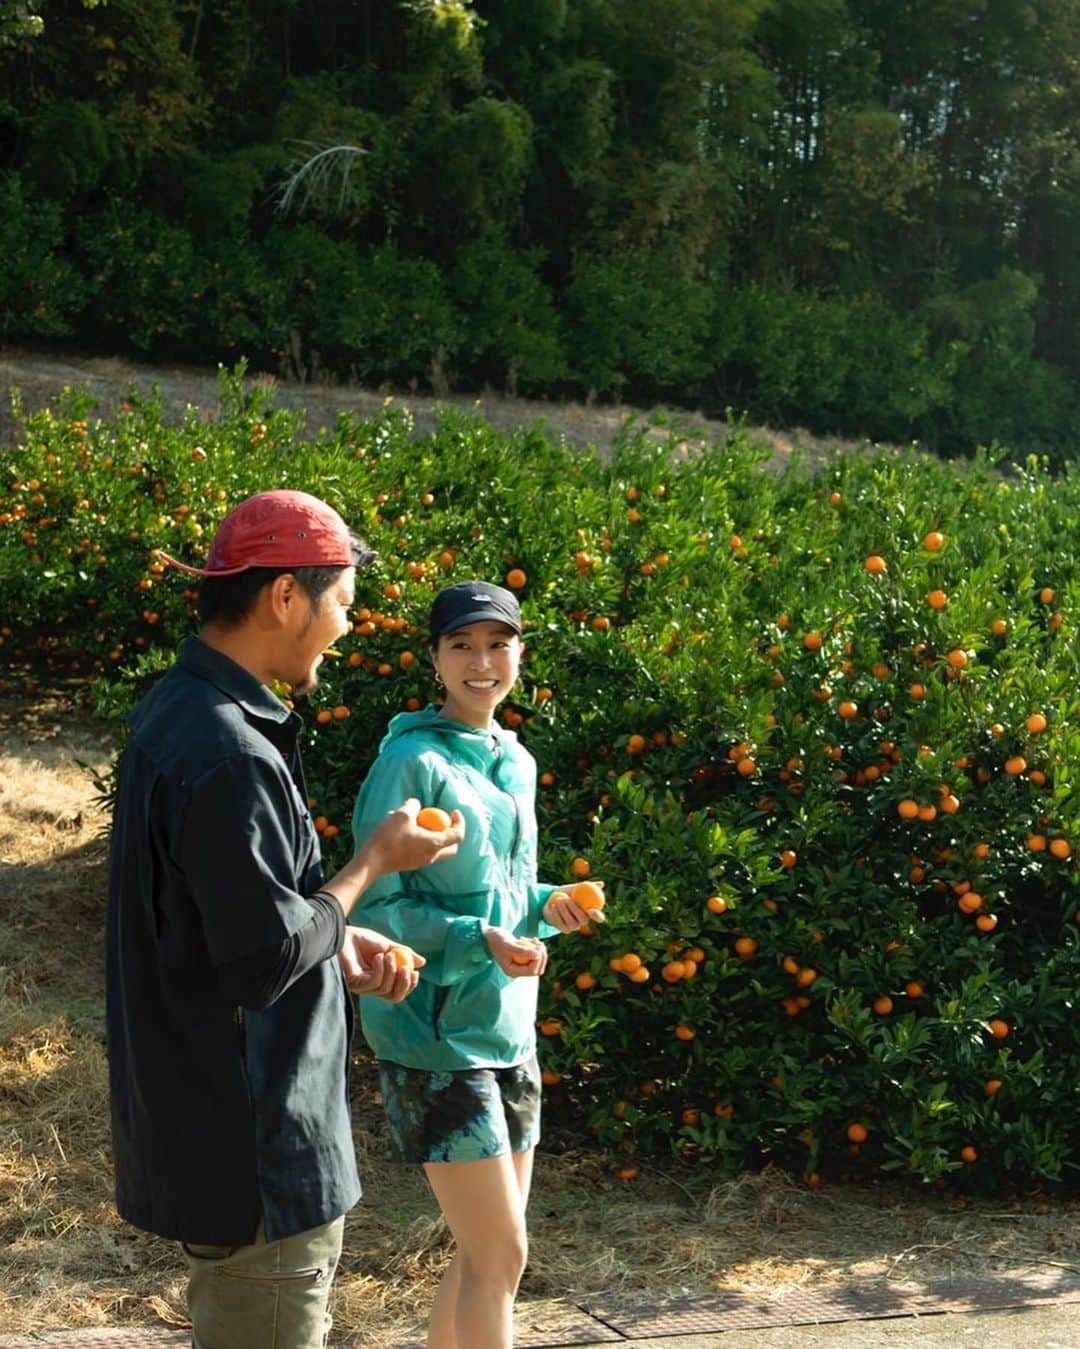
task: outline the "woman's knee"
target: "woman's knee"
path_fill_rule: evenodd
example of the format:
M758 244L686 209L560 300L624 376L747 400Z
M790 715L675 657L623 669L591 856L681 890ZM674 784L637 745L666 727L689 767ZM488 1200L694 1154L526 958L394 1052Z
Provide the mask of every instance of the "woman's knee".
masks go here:
M528 1255L528 1239L525 1231L522 1227L489 1238L482 1248L474 1250L459 1250L459 1256L462 1262L462 1274L466 1278L493 1282L504 1288L516 1290L526 1266Z

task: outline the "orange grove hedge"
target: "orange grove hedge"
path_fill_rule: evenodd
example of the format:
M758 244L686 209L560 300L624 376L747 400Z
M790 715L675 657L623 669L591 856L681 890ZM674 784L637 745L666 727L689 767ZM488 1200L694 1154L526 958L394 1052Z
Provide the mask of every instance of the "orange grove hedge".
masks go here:
M0 662L94 675L98 708L119 717L192 628L192 590L155 560L158 546L198 560L224 510L248 492L289 484L330 499L379 552L379 563L359 578L355 626L309 704L308 768L329 866L347 856L350 804L389 716L433 694L422 629L433 592L449 579L511 577L522 600L528 650L520 688L502 713L539 760L543 878L561 881L586 871L606 882L608 923L556 942L541 996L541 1051L550 1111L595 1134L626 1178L651 1154L735 1170L772 1160L809 1180L881 1170L978 1189L1074 1182L1080 1130L1078 803L1078 479L985 454L960 467L885 448L767 472L765 451L741 432L714 446L630 424L608 462L554 441L538 426L505 437L480 420L447 415L436 434L420 436L393 403L374 421L342 416L334 432L302 440L299 421L225 376L221 416L167 427L151 399L102 424L79 394L32 418L0 464L0 578L6 599Z

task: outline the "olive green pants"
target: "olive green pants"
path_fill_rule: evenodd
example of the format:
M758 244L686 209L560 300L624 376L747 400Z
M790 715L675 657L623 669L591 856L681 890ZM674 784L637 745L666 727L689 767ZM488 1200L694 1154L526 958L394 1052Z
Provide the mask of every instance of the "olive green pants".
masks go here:
M275 1242L267 1242L261 1223L253 1243L241 1247L182 1245L189 1265L188 1306L191 1319L193 1349L325 1349L332 1324L328 1306L331 1285L342 1246L344 1217Z

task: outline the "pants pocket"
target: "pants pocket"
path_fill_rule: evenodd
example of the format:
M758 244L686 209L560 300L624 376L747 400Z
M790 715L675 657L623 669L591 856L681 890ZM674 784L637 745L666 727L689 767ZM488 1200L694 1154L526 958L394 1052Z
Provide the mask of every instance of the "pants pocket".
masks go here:
M255 1284L308 1283L316 1285L322 1282L326 1276L326 1270L317 1266L304 1269L275 1271L263 1273L250 1273L235 1269L226 1266L217 1271L219 1277Z

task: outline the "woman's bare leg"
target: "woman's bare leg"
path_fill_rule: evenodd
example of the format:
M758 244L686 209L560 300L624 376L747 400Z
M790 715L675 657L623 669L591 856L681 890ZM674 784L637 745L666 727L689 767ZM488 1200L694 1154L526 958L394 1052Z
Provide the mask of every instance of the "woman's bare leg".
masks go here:
M457 1245L456 1253L440 1284L433 1307L428 1336L428 1349L511 1349L513 1302L527 1258L525 1204L532 1171L532 1151L475 1161L425 1164L425 1173Z

